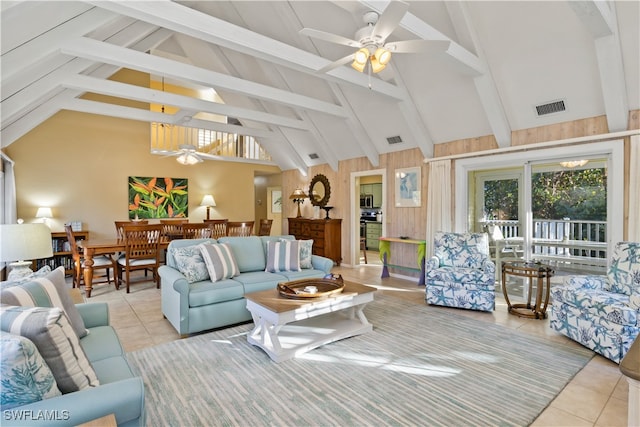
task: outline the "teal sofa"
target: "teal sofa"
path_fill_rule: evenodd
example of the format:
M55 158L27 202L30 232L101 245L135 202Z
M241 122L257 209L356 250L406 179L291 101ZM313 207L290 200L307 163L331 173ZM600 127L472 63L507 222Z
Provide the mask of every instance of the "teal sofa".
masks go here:
M217 239L181 239L172 241L168 246L165 264L158 269L161 280L162 313L182 337L194 333L248 321L253 318L246 308L245 294L275 288L277 283L308 278L321 278L329 274L334 262L327 258L311 254L311 268L305 268L300 271L281 271L274 273L265 271L267 263L267 242L277 242L283 240L295 240L294 235L276 236L225 237ZM174 255L174 249L198 245L205 242L214 243L227 243L230 247L237 263L240 274L230 279L213 282L209 279L190 283L179 270Z
M118 426L145 426L145 396L143 380L131 370L115 330L109 324L109 315L107 303L83 303L76 306L89 333L80 339L80 344L96 374L100 385L4 410L2 416L2 425L19 426L75 426L114 413Z

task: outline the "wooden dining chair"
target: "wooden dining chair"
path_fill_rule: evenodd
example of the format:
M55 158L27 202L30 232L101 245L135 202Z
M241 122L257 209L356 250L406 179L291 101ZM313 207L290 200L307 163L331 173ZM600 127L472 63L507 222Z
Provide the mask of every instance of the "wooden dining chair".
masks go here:
M188 223L188 219L160 219L160 223L162 226L162 234L167 241L182 238L183 234L183 230L182 229L184 224Z
M74 233L70 224L66 224L64 227L70 248L73 264L73 288L79 288L83 282L84 257L80 251ZM92 270L105 270L106 274L106 281L97 281L93 283L111 283L110 273L113 268L113 279L116 289L119 289L119 283L117 279L117 266L115 260L109 255L102 255L93 258Z
M258 235L261 236L268 236L270 235L273 219L261 219L260 218Z
M207 223L187 223L182 225L183 236L181 238L185 239L211 238L213 231L211 225Z
M216 239L222 237L227 236L228 219L212 219L206 220L206 219L202 221L209 225L212 231L211 237Z
M160 263L160 240L162 236L162 224L128 224L122 226L124 238L125 256L118 259L118 281L123 282L122 273L124 269L125 275L126 290L129 294L131 281L130 272L137 270L151 270L153 274L153 278L156 283L156 287L160 288L160 279L157 271Z
M254 225L255 221L235 222L229 221L227 225L227 236L239 236L243 237L250 236L254 234Z
M142 220L134 221L128 220L130 221L114 221L115 226L116 230L116 235L119 241L120 240L124 240L124 236L122 228L124 225L135 224L148 224L148 220Z

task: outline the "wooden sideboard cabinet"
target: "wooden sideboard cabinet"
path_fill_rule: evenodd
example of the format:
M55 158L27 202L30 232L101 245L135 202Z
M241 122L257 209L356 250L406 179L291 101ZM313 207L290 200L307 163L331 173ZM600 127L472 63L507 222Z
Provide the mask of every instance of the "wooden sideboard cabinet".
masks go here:
M342 219L319 219L297 218L288 218L289 234L293 235L299 240L304 240L313 239L313 254L323 256L333 260L336 264L340 264L342 258L341 253L341 225Z

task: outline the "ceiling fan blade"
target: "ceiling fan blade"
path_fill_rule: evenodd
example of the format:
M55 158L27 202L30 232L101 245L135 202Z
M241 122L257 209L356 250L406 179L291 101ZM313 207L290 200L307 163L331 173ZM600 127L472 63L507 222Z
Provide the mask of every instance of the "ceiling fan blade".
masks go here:
M330 71L338 67L346 64L352 61L354 57L354 54L350 54L338 60L333 62L322 68L317 71L319 73L325 73Z
M400 1L391 1L380 16L374 28L373 33L382 43L396 28L406 13L409 7L407 3Z
M309 28L304 28L298 32L299 34L333 43L359 48L361 46L359 42L339 35Z
M410 40L386 43L384 47L393 53L417 53L446 51L448 49L451 42L442 40Z

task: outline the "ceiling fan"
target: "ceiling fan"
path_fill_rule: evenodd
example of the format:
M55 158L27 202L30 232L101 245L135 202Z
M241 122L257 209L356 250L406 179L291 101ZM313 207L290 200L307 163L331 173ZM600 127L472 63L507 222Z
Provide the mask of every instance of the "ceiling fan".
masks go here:
M390 34L394 31L408 10L409 5L401 1L391 1L381 15L373 11L364 12L363 19L366 25L355 33L355 39L351 39L335 34L309 28L303 28L299 33L313 38L356 48L355 52L340 59L322 68L317 72L324 73L352 61L351 66L358 71L364 72L366 66L370 63L370 71L377 73L383 70L390 61L392 53L417 53L429 51L435 49L445 51L449 45L450 41L414 40L409 40L385 43Z
M204 161L194 145L188 144L181 144L177 152L169 155L172 156L177 156L176 160L180 163L184 165L193 165Z

